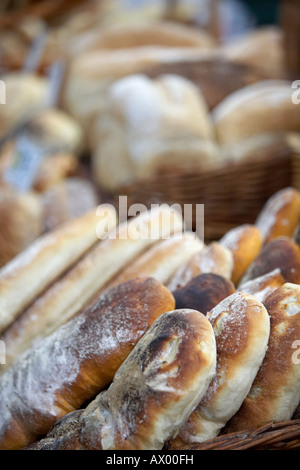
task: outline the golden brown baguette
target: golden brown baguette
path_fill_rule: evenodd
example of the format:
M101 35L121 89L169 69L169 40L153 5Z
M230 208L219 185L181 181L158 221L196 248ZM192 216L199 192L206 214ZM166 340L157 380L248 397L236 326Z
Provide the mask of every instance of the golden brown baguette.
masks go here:
M280 236L294 237L293 236L300 221L300 194L295 188L289 187L277 192L267 201L259 214L255 223L263 237L263 242L266 243Z
M138 258L125 268L109 283L107 287L111 287L127 280L141 276L151 276L163 283L167 284L169 280L177 269L191 258L203 248L203 243L197 235L191 232L185 232L173 236L169 239L159 241L149 248L146 252L141 254Z
M259 254L249 267L240 282L240 286L247 281L252 280L273 271L274 269L279 268L285 282L289 282L297 284L300 283L300 247L295 241L288 237L279 237L264 245L264 246Z
M55 422L69 412L79 408L88 400L92 399L101 390L111 382L116 371L142 336L157 317L167 311L174 309L174 300L172 294L159 282L151 278L129 281L104 293L93 307L82 312L27 352L18 362L3 374L0 380L0 413L1 417L0 432L0 449L19 449L31 443L47 433Z
M116 211L110 206L105 206L105 210L102 215L97 215L96 208L77 219L73 220L42 236L0 270L0 332L9 326L23 310L57 278L61 275L89 249L97 242L99 234L96 230L98 226L101 231L101 220L108 220L113 228L116 224Z
M199 404L183 425L175 438L169 442L168 447L172 449L185 444L199 443L217 436L226 423L238 410L248 393L265 356L268 344L270 329L270 322L268 313L265 307L250 294L241 292L233 294L222 301L206 315L211 323L215 334L217 351L217 359L216 372L207 390Z
M253 279L241 284L236 291L245 292L254 296L258 300L263 303L271 293L281 286L285 283L285 281L281 273L279 268L275 268L274 270L263 275Z
M161 450L165 441L178 431L180 426L202 397L215 371L216 361L216 351L215 338L210 323L204 315L191 309L183 309L164 313L155 321L118 370L110 387L95 398L86 409L68 415L56 425L48 437L30 448L35 450L50 449L131 450Z
M204 247L201 251L195 255L186 263L177 270L172 277L167 285L170 290L173 291L186 285L194 277L203 273L211 273L218 274L226 278L231 279L233 266L233 255L229 249L217 242L212 242Z
M132 262L146 250L163 238L168 239L173 233L178 232L178 236L182 236L183 222L181 215L168 207L162 206L142 213L128 222L124 222L107 234L107 238L99 241L90 251L63 276L59 279L30 305L2 335L1 340L5 342L6 348L6 364L2 366L2 370L8 367L27 349L36 341L49 334L88 304L94 302L117 274Z
M237 285L249 266L258 255L262 247L262 237L259 230L255 225L248 224L244 224L229 230L220 240L220 244L231 250L233 257L233 267L231 279L235 285Z
M283 421L290 420L300 400L300 369L298 361L294 360L295 346L299 340L300 336L300 285L285 283L270 295L265 302L265 306L270 316L270 335L268 347L264 360L253 383L250 391L239 410L226 426L224 432L232 432L252 429L272 421Z

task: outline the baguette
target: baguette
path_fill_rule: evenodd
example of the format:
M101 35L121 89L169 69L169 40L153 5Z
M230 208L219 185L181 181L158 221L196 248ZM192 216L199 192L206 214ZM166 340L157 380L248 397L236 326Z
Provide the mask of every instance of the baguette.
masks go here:
M41 236L0 270L0 333L10 325L32 301L46 289L56 278L60 276L98 241L96 229L101 220L107 219L112 228L116 223L116 212L109 206L101 206L105 209L101 218L96 212L96 208L88 213L59 227L54 231Z
M168 287L172 292L184 286L196 276L205 273L211 273L220 275L228 279L231 279L233 266L233 256L231 251L217 242L211 242L210 244L203 247L203 249L196 254L187 262L176 271L168 283Z
M203 243L196 235L191 232L185 232L184 234L174 235L170 239L159 241L152 246L135 261L121 271L112 281L108 286L109 287L139 276L151 276L166 285L174 272L203 248Z
M278 237L282 236L293 237L296 229L300 221L300 194L295 188L287 187L277 192L268 199L258 216L255 223L262 235L264 244L265 244Z
M268 348L263 362L248 394L239 410L228 423L224 430L225 433L247 430L263 425L271 421L283 421L291 419L294 412L300 400L300 369L297 361L293 361L294 343L300 339L300 285L285 283L270 295L265 302L265 306L270 316L271 327Z
M58 423L47 437L30 448L37 450L71 449L102 450L161 450L166 440L176 433L184 420L202 397L215 371L216 361L216 350L214 334L211 325L204 315L191 309L184 309L164 313L156 320L118 370L108 390L100 393L85 409L68 415Z
M220 239L220 244L231 250L233 257L233 267L231 279L236 286L250 265L258 255L262 247L262 236L259 230L255 225L247 224L242 224L230 230Z
M250 265L240 282L240 286L247 281L252 280L268 273L279 267L282 276L286 282L298 284L300 283L300 247L294 240L288 237L279 237L264 245L264 246L259 254Z
M205 315L224 299L235 292L235 288L233 284L229 279L214 273L202 273L194 278L183 287L173 291L173 293L175 300L176 309L188 308L192 308L199 311Z
M28 445L47 433L55 422L66 414L81 407L86 401L91 399L112 381L114 374L138 341L157 317L163 313L174 308L174 299L170 292L156 280L148 278L128 282L109 290L101 296L93 307L82 312L28 351L8 370L0 378L0 450L19 449Z
M87 305L94 302L118 273L122 269L129 264L160 239L165 237L167 239L175 232L181 233L183 226L183 221L181 215L166 206L162 206L157 209L146 211L135 218L121 224L109 234L107 238L99 241L74 267L48 289L26 310L19 317L4 333L1 338L6 344L6 363L3 367L2 371L9 367L20 355L34 343L52 332Z
M183 425L175 439L171 440L168 446L173 449L182 445L202 442L217 436L225 424L238 410L249 391L257 373L264 359L267 349L270 331L270 322L268 313L265 307L251 295L241 292L233 294L222 301L208 313L207 317L212 325L216 339L217 355L216 372L207 390L199 404Z

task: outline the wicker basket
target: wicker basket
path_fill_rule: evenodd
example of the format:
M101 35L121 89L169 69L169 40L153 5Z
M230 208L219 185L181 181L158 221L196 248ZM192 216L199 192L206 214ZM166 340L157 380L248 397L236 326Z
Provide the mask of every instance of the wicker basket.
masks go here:
M286 139L282 139L260 151L250 159L224 165L222 168L190 174L176 175L160 175L155 178L140 181L122 188L119 194L128 196L128 205L136 203L144 204L148 209L153 204L180 204L184 215L184 204L192 204L193 208L197 204L204 204L204 236L206 241L219 240L229 229L245 223L254 223L259 212L269 197L282 188L290 186L300 188L300 150L289 144ZM192 226L195 230L195 218ZM117 197L114 204L118 205Z
M229 434L225 434L196 445L191 446L189 445L178 448L178 450L293 450L300 449L300 419L293 419L295 420L284 421L276 423L269 423L261 427L248 432L240 432Z

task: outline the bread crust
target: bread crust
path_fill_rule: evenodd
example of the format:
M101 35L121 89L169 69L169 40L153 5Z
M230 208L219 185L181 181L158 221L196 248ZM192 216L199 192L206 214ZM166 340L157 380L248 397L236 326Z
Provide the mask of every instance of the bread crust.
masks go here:
M47 438L32 447L39 449L64 449L69 448L95 450L159 450L170 436L176 432L185 418L196 405L205 391L215 371L216 359L216 350L214 334L210 324L204 315L191 309L183 309L164 313L155 321L118 370L110 387L95 398L82 413L65 417Z
M231 250L233 257L233 268L231 278L234 284L237 285L244 274L250 265L259 254L262 246L262 237L260 231L255 225L249 224L244 224L234 228L229 231L220 239L220 244Z
M264 303L268 296L278 288L283 285L285 281L281 273L279 268L277 268L261 276L253 279L241 284L236 291L245 292L254 296L258 300L263 303Z
M255 223L262 235L264 244L265 244L278 237L282 236L293 237L296 229L300 221L300 194L295 188L289 187L277 192L267 201L259 214Z
M1 269L0 274L0 333L5 330L29 304L69 268L99 240L96 229L101 217L97 215L96 208L90 212L59 227L55 231L44 234ZM116 212L109 206L105 206L105 216L110 222L112 227L116 225Z
M225 424L238 410L249 391L266 353L269 338L270 328L269 316L265 307L251 295L243 292L237 292L226 298L206 315L211 323L215 334L217 351L217 359L216 372L207 390L199 404L183 425L175 439L168 443L168 448L174 448L186 444L198 443L217 436Z
M79 408L88 400L92 399L96 394L111 382L116 371L142 336L157 317L166 311L174 309L174 297L161 283L151 278L133 280L115 287L103 294L93 308L85 310L27 351L22 357L3 374L0 380L0 405L2 421L0 425L0 449L16 449L24 447L47 433L56 421L69 412Z
M177 309L190 308L197 310L205 315L224 299L235 292L235 287L231 281L217 274L211 273L203 273L193 278L187 285L172 292L174 296Z
M265 301L265 306L270 316L270 335L268 347L264 360L256 376L249 393L239 410L226 426L224 432L228 433L243 430L250 430L271 421L290 420L300 400L300 368L293 359L294 348L293 343L300 339L300 285L286 283L271 294Z
M297 284L300 283L300 247L295 241L288 237L279 237L264 245L259 254L246 271L240 282L241 285L247 281L252 280L268 273L275 269L279 268L285 282L289 282Z
M211 273L220 275L228 279L231 279L233 266L233 255L229 249L217 242L211 242L209 245L203 246L203 249L177 270L167 284L170 290L174 291L184 286L198 275L205 273Z

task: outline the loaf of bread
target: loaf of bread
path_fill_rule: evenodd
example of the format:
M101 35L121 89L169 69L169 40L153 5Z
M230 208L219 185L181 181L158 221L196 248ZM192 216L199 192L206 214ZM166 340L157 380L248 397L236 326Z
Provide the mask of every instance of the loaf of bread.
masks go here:
M0 218L1 222L0 241L0 269L35 241L43 233L43 216L42 203L38 195L31 191L24 194L14 190L13 188L5 187L0 187Z
M92 153L92 161L93 169L96 179L102 188L109 191L114 191L126 185L144 178L151 178L158 174L176 174L203 168L210 168L216 165L219 160L219 149L214 139L214 130L211 122L206 104L199 89L189 80L178 75L165 75L153 80L142 74L136 74L115 81L109 89L107 109L105 113L100 113L96 126L97 143Z
M184 286L197 275L204 273L209 273L218 274L227 279L231 279L233 267L233 256L230 250L218 242L212 242L202 247L204 248L196 254L187 262L176 271L168 283L168 287L172 292Z
M283 80L264 80L253 84L249 85L233 93L226 98L218 105L214 109L212 113L217 139L221 146L233 146L252 137L267 134L277 134L281 132L299 132L300 126L300 118L297 106L292 102L291 95L291 86L290 82Z
M279 237L264 245L259 254L250 265L244 276L242 278L240 282L241 285L247 281L252 280L268 273L278 268L286 283L287 282L298 284L300 283L300 247L294 240L288 237Z
M103 294L92 308L83 311L24 354L16 363L1 376L0 399L1 418L0 431L0 449L19 449L33 442L47 433L55 422L67 413L79 408L87 401L91 399L112 381L116 371L142 336L157 317L163 313L174 309L174 300L172 294L159 282L151 278L129 281L110 290Z
M183 422L201 399L215 371L216 361L216 350L215 339L211 325L204 315L191 309L184 309L164 313L155 321L118 370L110 387L95 398L85 409L67 416L57 424L48 437L30 448L38 450L48 449L131 450L160 450L167 439L177 432Z
M149 276L153 277L164 284L167 284L172 275L180 266L184 264L203 248L203 243L194 232L186 232L176 234L168 239L159 241L152 246L126 267L110 282L106 288L126 281L130 279L142 276Z
M261 251L262 245L262 237L260 231L255 225L247 224L243 224L230 230L219 240L220 244L231 250L233 257L233 268L231 278L234 284L237 285L244 274L251 264Z
M196 276L192 279L184 286L173 291L173 295L175 300L176 309L189 308L195 309L205 315L224 299L235 292L235 288L232 282L228 279L220 275L213 273L203 273Z
M258 300L263 303L271 293L284 284L285 280L281 273L280 268L275 268L274 270L246 282L242 283L238 286L237 291L245 292L254 296Z
M216 340L217 354L216 372L199 404L181 428L177 436L169 442L169 448L174 448L186 444L198 443L217 436L228 420L237 412L247 395L266 354L270 331L269 315L265 307L251 295L241 292L237 292L226 298L207 314L207 317L212 324Z
M112 207L107 205L100 216L96 213L96 208L86 214L59 227L54 231L42 235L0 270L0 332L7 328L28 305L69 268L89 249L98 241L97 227L101 228L101 221L109 223L113 228L116 224L116 212Z
M171 237L174 232L182 236L183 222L181 215L167 206L162 206L155 209L145 211L128 222L124 222L116 228L105 234L106 239L100 240L70 269L39 296L34 301L6 330L1 337L6 346L6 363L0 370L7 368L28 348L45 336L51 333L87 305L94 302L109 284L116 275L149 248L161 239ZM99 216L99 237L101 229L104 234L107 227L101 224L101 220L106 221ZM107 206L98 206L100 211ZM101 217L106 217L104 212Z
M294 234L297 227L300 222L300 196L299 191L292 187L287 187L277 192L269 198L260 212L255 223L263 237L263 242L267 243L276 238L282 236L293 237Z
M300 400L300 369L297 361L292 358L295 351L295 343L300 337L300 285L286 283L271 294L265 301L265 306L270 317L270 337L267 352L250 390L241 407L228 423L223 432L227 433L252 429L273 421L283 421L290 420Z

